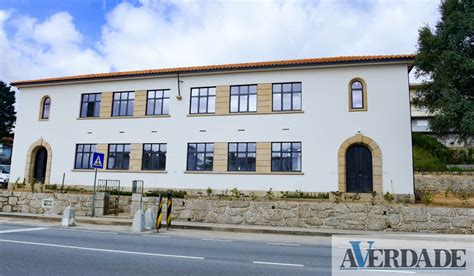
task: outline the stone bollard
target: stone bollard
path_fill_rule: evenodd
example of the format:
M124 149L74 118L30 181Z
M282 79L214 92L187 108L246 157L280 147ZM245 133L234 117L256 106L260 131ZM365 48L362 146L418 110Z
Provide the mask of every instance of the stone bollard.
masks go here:
M153 208L150 208L146 210L145 215L145 229L149 230L154 229L156 229L155 219L155 215L154 214Z
M145 229L145 216L142 210L141 209L137 211L136 212L134 216L132 227L132 232L137 233L143 232Z
M61 226L66 227L75 226L75 209L70 206L66 207L63 213L63 214L61 222Z

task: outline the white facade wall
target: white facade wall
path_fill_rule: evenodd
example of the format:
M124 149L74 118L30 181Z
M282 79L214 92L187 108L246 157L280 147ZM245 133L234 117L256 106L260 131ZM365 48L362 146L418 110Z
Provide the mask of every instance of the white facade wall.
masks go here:
M166 173L147 173L99 172L99 179L120 179L123 186L130 186L133 179L145 180L145 188L155 188L231 189L236 187L240 190L297 190L320 192L338 190L338 150L342 143L359 132L371 138L381 147L383 164L383 190L398 194L413 194L413 183L410 114L407 65L380 63L373 65L322 67L246 72L220 73L180 76L182 100L177 100L177 77L158 77L139 79L90 82L23 88L18 97L18 115L13 152L11 181L23 180L28 149L33 143L42 138L51 145L53 152L50 183L61 183L64 172L67 185L92 185L94 176L93 172L73 172L75 145L79 143L168 143ZM302 141L302 175L198 174L186 174L187 142L256 142L261 141ZM189 117L190 87L283 82L293 82L302 81L302 109L305 113L297 114L244 115ZM170 118L145 118L78 120L81 93L145 90L150 89L171 89ZM368 112L348 112L348 82L355 77L362 78L367 82ZM51 111L49 121L38 121L41 98L46 95L51 97Z

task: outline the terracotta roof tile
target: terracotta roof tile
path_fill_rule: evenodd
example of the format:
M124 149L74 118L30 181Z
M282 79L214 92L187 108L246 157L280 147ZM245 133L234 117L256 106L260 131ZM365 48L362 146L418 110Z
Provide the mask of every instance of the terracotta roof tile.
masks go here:
M291 67L331 64L345 64L360 63L379 62L402 61L412 62L416 55L406 54L408 55L387 55L365 56L345 56L320 58L300 59L286 60L259 62L228 64L201 66L185 67L169 68L145 70L128 71L105 73L90 74L82 75L48 78L19 81L15 81L10 84L19 87L29 85L75 81L100 79L130 77L135 77L151 75L203 72L217 71L255 69L264 68Z

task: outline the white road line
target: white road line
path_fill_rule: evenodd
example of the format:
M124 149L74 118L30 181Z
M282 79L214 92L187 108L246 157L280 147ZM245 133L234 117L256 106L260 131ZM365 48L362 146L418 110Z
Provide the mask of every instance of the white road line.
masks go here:
M300 264L283 263L271 262L254 261L251 263L258 264L272 265L285 266L289 266L300 267L304 267L304 265Z
M161 257L180 258L187 259L196 259L203 260L205 257L190 256L180 255L175 255L155 253L139 252L134 251L116 250L109 249L95 248L75 246L55 244L43 243L34 242L30 242L14 240L10 240L0 239L0 242L11 243L31 245L36 245L41 246L72 249L91 251L105 252L114 253L124 254L137 255L154 256Z
M208 241L223 242L233 242L230 240L219 239L205 238L200 239L204 241Z
M292 243L284 243L272 242L268 242L267 245L274 245L289 246L300 246L300 244Z
M140 235L146 237L162 238L171 238L171 236L166 236L162 235L164 236L158 235L144 234L145 235Z
M58 229L60 230L76 232L82 232L91 233L108 234L116 235L119 234L115 232L99 231L88 230L76 229Z
M32 231L45 230L49 228L35 227L37 228L26 228L18 229L2 230L1 229L0 234L9 233L24 232L28 231Z

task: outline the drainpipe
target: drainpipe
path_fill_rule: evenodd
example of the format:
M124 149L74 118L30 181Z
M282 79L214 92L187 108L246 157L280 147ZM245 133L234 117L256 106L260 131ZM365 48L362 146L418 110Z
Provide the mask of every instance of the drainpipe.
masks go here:
M179 73L177 73L177 79L178 95L175 97L179 100L183 99L182 98L180 89L180 85L183 81L180 80Z

